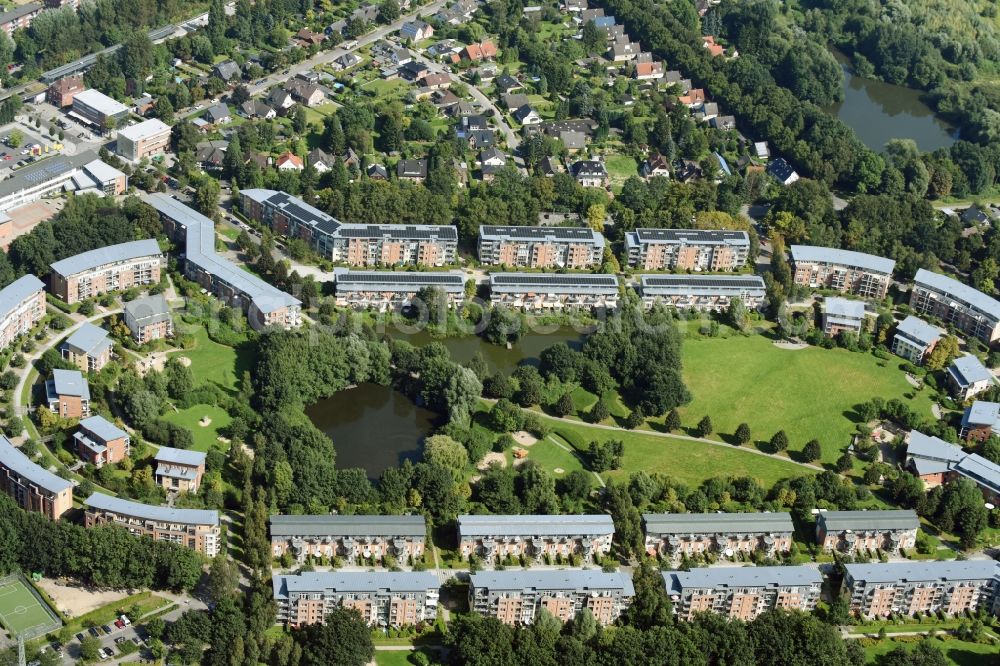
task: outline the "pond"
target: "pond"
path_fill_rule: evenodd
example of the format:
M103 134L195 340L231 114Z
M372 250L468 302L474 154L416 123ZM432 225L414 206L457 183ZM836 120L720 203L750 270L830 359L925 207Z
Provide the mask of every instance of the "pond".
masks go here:
M913 139L921 151L930 151L949 146L958 139L958 130L936 116L930 107L921 100L919 91L905 87L855 76L846 55L835 50L833 54L840 64L844 73L844 101L829 106L825 110L852 128L864 144L876 151L881 151L889 140L896 138Z

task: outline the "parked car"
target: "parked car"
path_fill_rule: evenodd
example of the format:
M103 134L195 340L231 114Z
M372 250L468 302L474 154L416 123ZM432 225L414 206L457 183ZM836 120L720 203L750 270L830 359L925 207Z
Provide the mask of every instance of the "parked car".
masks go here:
M113 633L114 629L112 629L111 625L105 625L101 628L103 629L105 633L109 634Z
M82 642L85 638L85 635L81 632L76 634L76 638L77 640Z
M92 627L88 629L88 634L89 632L91 636L95 637L99 637L101 634L97 628L96 627Z

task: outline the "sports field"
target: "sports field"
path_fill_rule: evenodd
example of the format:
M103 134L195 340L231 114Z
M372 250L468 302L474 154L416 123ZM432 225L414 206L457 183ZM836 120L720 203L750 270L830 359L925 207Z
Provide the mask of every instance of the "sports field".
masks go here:
M14 575L0 580L0 622L12 637L21 634L28 638L33 638L57 629L61 626L61 622L28 586L28 584L19 576Z

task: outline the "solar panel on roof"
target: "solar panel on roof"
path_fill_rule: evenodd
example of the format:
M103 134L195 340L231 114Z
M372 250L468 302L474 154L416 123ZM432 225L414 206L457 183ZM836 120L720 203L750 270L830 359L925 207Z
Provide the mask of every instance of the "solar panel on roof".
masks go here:
M617 285L617 277L610 275L580 274L571 275L557 274L492 274L490 280L496 284L528 285L532 284L547 285L565 285L569 286L583 284L597 286L604 286Z
M744 278L734 277L680 276L642 276L644 286L661 287L710 287L714 288L725 287L734 288L763 287L763 282L758 276L749 276Z
M443 273L385 272L347 272L337 275L337 282L342 284L353 283L383 283L387 282L441 284L453 284L464 285L463 277L459 275Z

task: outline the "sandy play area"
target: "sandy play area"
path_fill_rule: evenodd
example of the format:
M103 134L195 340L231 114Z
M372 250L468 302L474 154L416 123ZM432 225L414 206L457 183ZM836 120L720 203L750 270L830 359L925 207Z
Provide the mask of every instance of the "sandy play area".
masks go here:
M125 590L95 590L76 585L62 585L51 579L45 578L38 584L49 596L53 600L60 611L70 617L76 617L129 596L129 592Z

